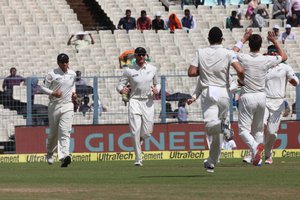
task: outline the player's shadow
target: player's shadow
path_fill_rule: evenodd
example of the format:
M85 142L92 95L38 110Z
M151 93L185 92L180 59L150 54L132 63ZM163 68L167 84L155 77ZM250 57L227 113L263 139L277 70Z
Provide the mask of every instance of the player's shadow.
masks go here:
M163 175L159 176L141 176L137 178L190 178L203 177L207 177L207 175L168 175L164 176Z

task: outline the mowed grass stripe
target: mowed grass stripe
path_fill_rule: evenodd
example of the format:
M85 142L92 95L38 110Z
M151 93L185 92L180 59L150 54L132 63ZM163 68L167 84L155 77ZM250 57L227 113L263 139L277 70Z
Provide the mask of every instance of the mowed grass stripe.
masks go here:
M274 200L281 199L297 199L299 193L300 183L300 158L275 158L273 165L264 165L261 167L256 167L242 163L241 159L221 159L221 163L217 166L213 174L206 173L203 167L203 160L144 161L144 167L135 167L131 161L89 162L74 162L67 168L60 168L59 162L51 166L46 163L1 164L0 173L1 180L0 185L0 199L11 200L26 199L72 199L76 200L89 199L118 199L122 200L133 199L165 199L180 200L208 199L212 200L217 199L270 199Z

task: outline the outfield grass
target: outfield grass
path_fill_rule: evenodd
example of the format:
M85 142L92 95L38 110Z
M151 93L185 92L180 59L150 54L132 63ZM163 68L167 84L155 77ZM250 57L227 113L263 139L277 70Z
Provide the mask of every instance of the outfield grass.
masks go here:
M45 200L52 199L81 200L85 199L90 200L102 199L127 200L139 199L172 200L190 200L207 199L211 200L220 199L224 200L253 199L257 200L266 199L270 200L289 199L299 199L300 179L300 158L276 158L274 164L269 166L256 167L242 163L240 159L223 159L215 170L215 173L211 174L205 172L202 165L203 160L148 161L144 161L144 165L142 168L133 166L133 162L123 161L97 162L81 162L73 163L67 168L60 168L59 162L51 166L45 163L15 164L0 164L0 200L28 200L41 199Z

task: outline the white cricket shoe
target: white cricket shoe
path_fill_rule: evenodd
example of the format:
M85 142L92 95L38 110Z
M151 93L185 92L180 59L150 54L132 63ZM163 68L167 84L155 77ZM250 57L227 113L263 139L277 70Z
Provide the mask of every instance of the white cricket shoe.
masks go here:
M54 158L53 153L50 153L48 152L46 157L47 161L48 164L51 165L54 163Z
M205 170L209 173L214 173L214 165L209 163L207 160L204 160L204 166Z
M142 161L143 160L139 160L135 162L134 165L140 167L142 167L143 166Z
M244 162L248 164L251 164L252 162L252 155L250 151L248 154L244 156L243 161Z
M270 164L270 166L273 162L273 161L272 157L268 157L270 158L266 158L265 163L266 164Z

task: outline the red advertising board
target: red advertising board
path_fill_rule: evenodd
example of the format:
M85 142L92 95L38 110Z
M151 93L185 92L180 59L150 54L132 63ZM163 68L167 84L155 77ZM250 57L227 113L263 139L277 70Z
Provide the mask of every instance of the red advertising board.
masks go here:
M74 125L71 134L71 152L117 152L132 151L131 137L128 125ZM202 123L190 123L188 124L155 124L154 130L152 136L145 141L144 150L151 151L172 151L203 150L207 150L207 145L204 124ZM20 126L16 128L15 138L16 140L16 153L44 153L46 150L47 135L49 131L48 127L39 126L37 127L32 127ZM276 143L274 148L283 149L300 149L300 132L298 128L300 123L296 121L284 121L281 124ZM237 149L247 149L247 147L238 135L237 123L233 123L232 126L235 133L235 141L237 145Z

